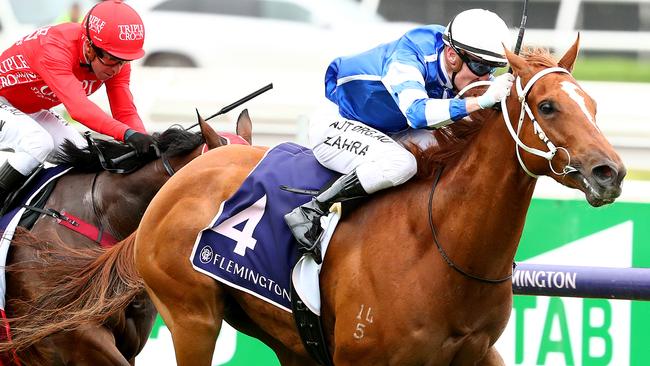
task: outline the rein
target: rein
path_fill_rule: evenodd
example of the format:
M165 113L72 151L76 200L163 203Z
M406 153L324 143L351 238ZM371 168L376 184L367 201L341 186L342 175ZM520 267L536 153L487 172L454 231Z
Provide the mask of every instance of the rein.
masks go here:
M526 100L528 94L535 83L544 76L556 72L570 74L567 70L559 67L552 67L540 71L533 76L523 88L519 75L516 80L516 89L518 96L518 100L521 104L520 114L518 122L517 131L515 132L509 117L506 101L507 97L501 100L501 108L503 117L506 127L515 143L516 154L520 165L525 172L530 176L537 179L539 176L531 172L526 166L521 157L519 149L520 148L532 154L546 159L549 163L550 168L553 173L557 175L565 175L577 171L575 168L570 165L571 159L570 154L566 148L562 147L556 147L544 132L532 112ZM512 271L509 275L502 278L492 279L482 277L472 274L456 265L449 257L444 249L439 243L433 222L433 195L443 170L442 167L438 170L430 191L428 205L428 213L429 223L434 243L442 257L449 266L462 275L480 282L492 284L499 284L512 279ZM544 151L530 147L525 144L520 140L519 136L526 114L533 125L533 130L537 137L548 147L549 151ZM552 160L559 150L565 152L568 158L568 162L562 172L556 172L552 165ZM480 86L490 85L491 81L478 81L467 86L460 91L456 96L459 97L472 88ZM513 271L516 265L513 262Z
M571 74L566 69L559 67L552 67L540 71L533 76L523 88L520 76L516 78L516 88L518 100L521 104L520 113L516 133L511 123L508 111L506 98L501 99L501 109L505 125L515 143L515 149L519 164L526 173L533 178L540 177L533 173L527 168L520 155L520 148L531 154L547 159L551 171L557 175L565 175L578 171L571 165L571 157L569 151L563 147L556 147L543 130L533 114L526 100L528 94L534 84L544 76L554 72ZM442 257L449 266L464 276L484 283L497 284L510 280L512 276L512 272L506 277L495 279L484 278L470 273L456 265L449 257L444 249L439 243L433 222L433 195L443 170L442 166L438 170L430 191L428 205L428 217L434 243ZM523 143L519 137L526 116L527 114L533 126L534 133L547 147L549 151L544 151L530 147ZM564 151L569 160L561 172L556 172L551 162L558 151ZM457 94L457 98L461 97L469 89L480 86L490 85L491 81L478 81L465 87ZM513 263L513 271L516 264Z
M106 171L118 174L127 174L139 169L139 165L129 169L115 168L114 165L135 155L133 151L131 151L119 157L112 159L107 159L101 150L92 138L90 133L86 131L85 137L89 146L95 150L102 168ZM169 176L173 176L175 172L168 159L163 152L158 154L162 162L163 167Z
M175 171L171 165L171 164L169 161L169 160L164 153L161 153L160 157L163 167L168 175L171 177L172 176L175 174Z
M439 252L449 267L450 267L462 275L477 281L490 284L500 284L509 280L512 278L512 272L508 275L504 277L496 279L485 278L472 274L456 265L449 257L444 249L439 242L433 222L433 196L438 183L443 171L443 167L440 167L437 172L430 191L428 203L428 218L433 240ZM515 265L513 262L513 272Z
M100 243L105 230L101 222L101 218L99 214L99 211L96 205L95 200L95 193L94 195L97 180L100 173L101 172L97 172L94 176L92 181L90 194L91 200L91 205L95 216L97 220L98 236L96 242Z
M165 154L161 152L160 157L161 162L167 174L171 177L175 174L175 171L169 160ZM202 155L206 153L209 149L206 143L204 143L201 147L201 151L200 155ZM228 144L228 143L227 139L224 145Z
M96 204L95 195L95 189L97 180L101 172L97 172L94 176L92 181L90 194L91 200L91 204L94 214L97 219L98 224L97 225L97 239L92 239L104 246L104 244L102 241L105 231L104 227L101 222L99 211ZM175 171L172 166L169 160L164 153L160 153L160 158L162 165L165 171L170 177L174 175ZM105 234L109 237L109 241L114 240L112 235L109 233ZM114 169L107 169L108 172L119 173ZM61 218L67 221L70 219L63 214ZM100 155L100 162L102 158L101 152L97 149ZM74 228L70 228L73 230L78 231ZM77 227L80 225L76 224L75 227Z

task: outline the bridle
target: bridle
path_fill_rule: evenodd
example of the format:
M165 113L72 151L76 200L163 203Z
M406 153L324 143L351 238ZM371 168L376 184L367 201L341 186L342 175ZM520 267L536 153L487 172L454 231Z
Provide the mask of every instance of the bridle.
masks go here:
M523 170L532 178L538 178L539 175L532 173L526 166L521 157L520 148L532 154L543 158L548 161L551 172L560 176L566 175L573 172L577 172L577 169L571 166L571 157L569 151L563 147L558 147L550 140L533 114L526 100L527 95L534 84L544 76L554 72L570 74L566 69L559 67L553 67L544 69L536 73L522 89L521 78L518 76L516 80L516 90L518 95L518 99L521 104L520 113L516 134L515 132L506 109L506 102L505 97L501 102L504 121L510 134L517 146L515 147L518 160ZM533 126L533 131L537 136L547 147L549 151L545 152L526 145L518 138L525 118L525 114L527 114ZM560 173L553 169L552 160L558 151L564 151L567 156L567 163Z
M516 80L516 89L519 103L521 103L521 107L518 124L516 133L510 121L505 98L501 100L501 108L504 121L509 132L516 145L515 148L519 163L523 170L530 176L534 178L538 177L527 168L520 155L520 148L534 155L542 157L548 161L551 170L554 174L561 175L565 175L578 170L570 165L570 155L568 150L563 147L556 147L544 132L532 112L526 100L528 94L535 83L546 75L557 72L570 74L566 69L558 67L552 67L540 71L533 76L523 88L519 75ZM439 242L433 222L433 196L437 185L443 170L441 166L437 172L430 191L428 203L428 217L433 241L446 264L462 275L471 279L481 282L491 284L499 284L507 281L511 279L515 268L514 262L511 273L504 277L493 279L475 275L460 267L453 262ZM520 140L519 136L526 114L532 122L534 132L543 143L548 147L549 151L544 151L530 147L525 144ZM552 165L552 160L559 150L566 152L568 158L568 162L562 172L556 172ZM475 87L480 86L490 85L491 81L480 81L471 84L464 88L458 93L457 97L461 96L468 90Z
M514 129L507 111L507 98L501 99L501 108L504 122L515 144L515 151L520 165L527 175L533 178L538 178L538 175L530 171L521 158L520 148L529 153L543 158L548 161L551 172L560 176L566 175L578 171L571 164L571 157L569 151L564 147L557 147L548 137L535 117L526 99L533 85L543 77L552 73L562 73L571 74L566 69L559 67L552 67L538 71L522 88L522 83L520 75L516 79L515 88L520 105L520 112L516 132ZM548 151L543 151L529 146L522 142L519 137L526 115L528 116L532 124L533 131L538 138L547 146ZM567 163L560 173L553 168L552 161L558 151L563 151L567 156ZM457 97L461 96L470 89L480 86L490 85L491 81L480 81L471 84L462 89L458 94Z

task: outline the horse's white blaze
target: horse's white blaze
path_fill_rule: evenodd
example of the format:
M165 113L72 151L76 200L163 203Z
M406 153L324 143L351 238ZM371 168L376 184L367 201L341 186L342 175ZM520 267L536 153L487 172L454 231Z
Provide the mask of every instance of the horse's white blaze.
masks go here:
M597 127L595 123L595 119L593 115L589 111L587 108L586 103L584 96L579 93L581 90L578 85L568 81L561 81L562 88L569 96L572 99L576 102L587 118L593 125Z

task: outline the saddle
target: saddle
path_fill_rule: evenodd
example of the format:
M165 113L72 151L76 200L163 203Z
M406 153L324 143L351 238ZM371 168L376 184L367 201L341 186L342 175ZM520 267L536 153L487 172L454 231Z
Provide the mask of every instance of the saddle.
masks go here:
M284 143L270 149L232 196L222 203L210 226L199 233L190 258L194 269L226 285L247 293L293 314L305 348L313 358L323 365L332 365L331 354L326 344L320 318L320 291L318 277L320 266L314 259L316 253L304 251L295 244L295 239L284 220L284 215L306 202L319 190L338 179L339 174L320 165L310 149L291 143ZM329 215L321 221L327 225L319 246L323 258L340 214ZM346 201L346 206L355 205L362 201Z

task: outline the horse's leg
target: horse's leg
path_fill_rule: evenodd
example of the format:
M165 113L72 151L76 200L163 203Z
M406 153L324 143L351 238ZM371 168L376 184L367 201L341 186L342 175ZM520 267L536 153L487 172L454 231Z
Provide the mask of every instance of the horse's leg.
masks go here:
M118 342L118 346L127 358L133 358L142 351L148 339L156 319L158 313L145 290L142 293L136 296L125 310L119 319L123 320L124 324L113 328L115 330L121 330L116 336Z
M282 366L318 366L319 364L313 360L309 355L300 355L288 348L280 341L272 337L248 319L246 315L243 315L239 320L229 316L227 319L231 325L233 320L237 322L237 330L261 341L274 351ZM243 324L242 322L242 318L247 318Z
M263 151L242 147L231 146L223 150L217 149L192 162L166 183L148 207L138 229L135 244L135 263L152 300L172 334L178 366L209 366L224 315L225 290L217 281L195 270L189 260L198 233L207 226L218 211L220 203L232 194L263 155ZM221 154L234 154L240 151L247 151L235 163L219 163Z
M504 361L498 351L496 350L494 346L490 347L487 353L483 359L477 363L477 366L504 366L506 365Z
M193 222L169 224L162 220L161 225L154 224L152 228L141 225L138 233L135 250L136 263L150 297L171 332L178 366L210 366L212 357L224 314L224 290L217 281L194 270L188 260L178 261L179 257L189 257L196 235L201 229L193 226L206 224ZM155 243L165 243L157 247ZM161 222L158 218L154 223Z
M58 352L66 365L85 366L131 366L131 362L127 361L115 345L115 339L113 333L104 327L88 326L74 331L61 333L51 337L56 347Z
M158 289L156 293L149 291L153 302L171 333L178 366L210 366L212 357L221 326L223 310L223 301L216 301L221 291L211 290L215 297L201 298L194 298L191 293L193 292L187 284L182 287L188 289L185 293L187 297L166 296L169 293L163 293Z

